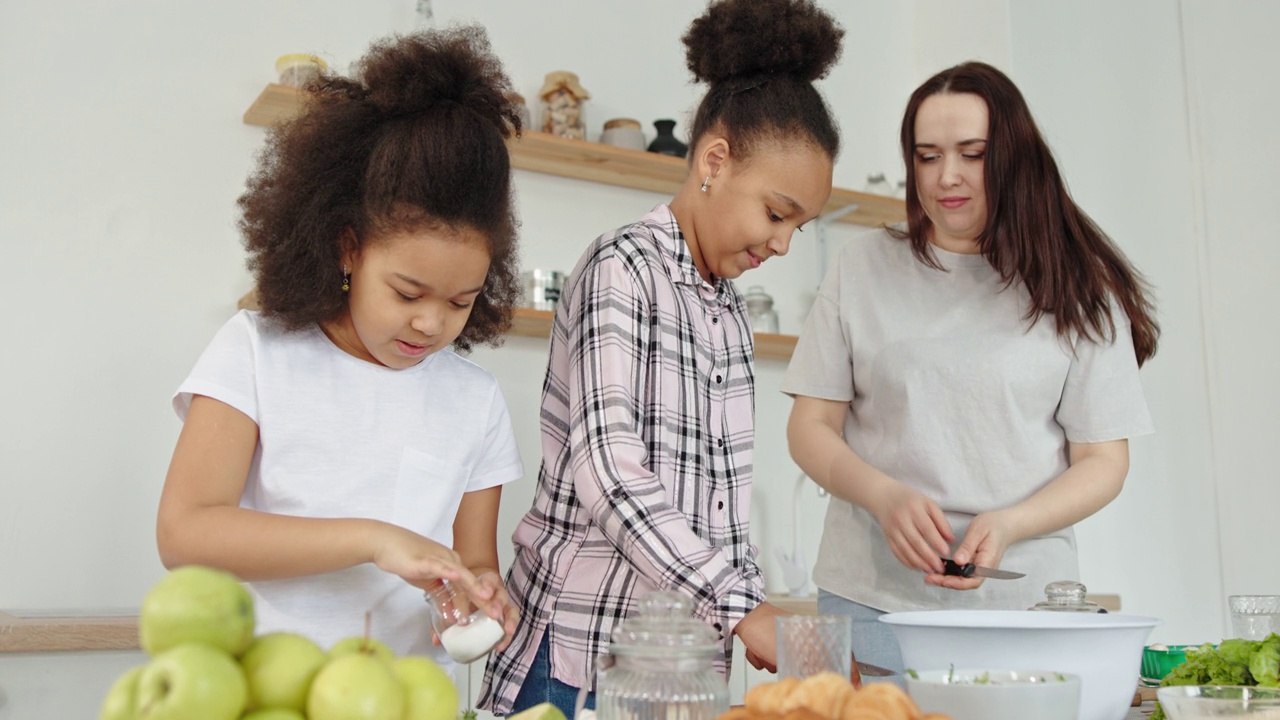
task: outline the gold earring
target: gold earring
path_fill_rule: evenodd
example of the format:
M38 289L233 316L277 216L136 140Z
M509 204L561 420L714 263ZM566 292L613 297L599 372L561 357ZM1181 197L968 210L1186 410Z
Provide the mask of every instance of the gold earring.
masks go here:
M700 188L701 192L706 193L708 190L709 184L711 179L710 176L706 176Z
M341 290L345 293L350 291L350 274L346 266L344 264L343 270L343 274Z

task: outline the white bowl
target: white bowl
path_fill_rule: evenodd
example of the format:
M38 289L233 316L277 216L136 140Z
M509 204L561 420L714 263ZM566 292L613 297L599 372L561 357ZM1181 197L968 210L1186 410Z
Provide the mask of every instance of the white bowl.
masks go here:
M1251 720L1280 720L1280 688L1225 686L1170 686L1157 689L1157 698L1169 720L1199 720L1224 717L1247 717Z
M1117 614L976 610L893 612L879 619L890 625L899 644L905 668L932 669L947 667L984 668L1040 668L1081 677L1080 720L1124 720L1137 687L1143 647L1151 631L1160 621L1153 617Z
M949 670L908 671L905 678L907 692L923 712L945 714L957 720L1078 720L1081 681L1078 675L1047 671Z

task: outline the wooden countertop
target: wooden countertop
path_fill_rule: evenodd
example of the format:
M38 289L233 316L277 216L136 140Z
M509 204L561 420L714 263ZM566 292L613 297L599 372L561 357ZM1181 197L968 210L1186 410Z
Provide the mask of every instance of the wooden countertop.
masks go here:
M128 614L100 615L69 613L65 616L25 614L19 611L8 612L0 611L0 653L100 650L139 650L137 616Z

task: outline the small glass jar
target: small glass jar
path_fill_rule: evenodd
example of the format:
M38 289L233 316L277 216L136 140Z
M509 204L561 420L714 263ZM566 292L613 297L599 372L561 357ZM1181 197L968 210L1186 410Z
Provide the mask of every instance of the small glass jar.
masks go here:
M773 309L773 298L767 294L761 286L750 286L745 295L745 299L752 328L754 333L771 333L775 334L779 332L779 319L777 313Z
M541 131L560 137L582 140L586 139L586 125L584 103L591 96L581 85L575 73L564 71L547 73L543 86L539 92L541 103Z
M501 642L505 635L505 630L500 622L490 617L481 609L475 608L465 593L457 592L447 580L441 580L424 592L424 596L429 607L432 627L446 653L457 662L465 664L470 663L486 655Z
M727 681L715 670L714 661L721 653L721 638L718 632L692 617L690 601L670 591L657 591L642 597L639 612L621 623L611 636L610 655L602 665L613 664L598 675L596 696L599 720L713 720L730 708Z
M1101 605L1086 599L1087 587L1077 581L1054 581L1045 586L1046 600L1037 603L1028 610L1035 611L1074 612L1093 613L1108 613Z

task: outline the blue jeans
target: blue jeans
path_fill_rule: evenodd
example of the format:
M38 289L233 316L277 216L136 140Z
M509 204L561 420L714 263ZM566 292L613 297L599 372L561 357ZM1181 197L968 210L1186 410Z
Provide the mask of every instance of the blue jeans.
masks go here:
M551 675L551 667L549 657L549 631L544 633L533 662L514 702L511 715L544 702L550 702L561 710L568 719L573 720L579 689L555 679ZM585 707L594 710L595 706L594 693L587 693Z
M819 588L818 595L818 606L820 614L845 615L852 619L852 646L855 659L864 662L874 664L899 673L894 676L883 678L863 676L864 682L891 681L901 685L905 683L902 677L903 662L898 644L890 626L877 620L884 612L850 600Z

